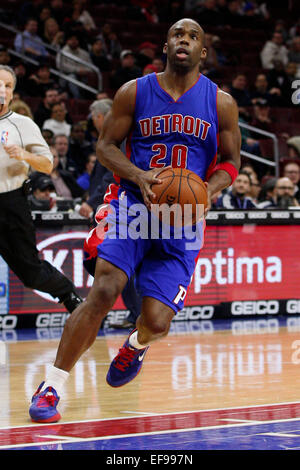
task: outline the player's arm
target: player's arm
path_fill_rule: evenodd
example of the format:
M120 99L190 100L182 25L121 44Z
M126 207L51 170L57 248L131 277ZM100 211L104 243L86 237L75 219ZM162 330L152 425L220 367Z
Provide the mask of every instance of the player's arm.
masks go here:
M221 168L223 163L228 163L227 170L218 169L213 172L208 182L208 193L210 198L220 191L228 187L232 184L232 176L229 174L239 171L241 160L240 162L241 135L238 123L238 118L239 114L237 105L234 99L228 94L218 89L218 95L217 106L219 125L219 151ZM223 168L227 168L225 164Z
M113 103L112 109L106 116L101 133L98 140L96 149L97 157L101 164L120 177L131 181L140 187L145 203L150 208L150 196L156 197L151 190L151 184L159 182L155 175L160 171L157 169L149 171L144 171L132 163L119 148L124 139L129 135L134 123L134 119L136 92L136 80L127 83L120 88L116 94Z

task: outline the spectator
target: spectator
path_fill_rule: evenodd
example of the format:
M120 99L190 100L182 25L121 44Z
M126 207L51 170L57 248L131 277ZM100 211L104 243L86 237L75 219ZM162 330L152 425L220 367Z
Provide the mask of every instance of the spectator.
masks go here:
M203 69L203 73L210 78L212 78L216 73L219 66L217 54L215 49L213 45L213 35L211 34L206 33L205 36L205 46L207 50L207 55L203 65L205 70L205 72Z
M255 202L255 205L257 203L259 194L261 190L261 185L259 181L258 176L254 168L251 164L247 163L246 165L245 163L241 169L241 172L245 172L249 174L251 180L251 184L249 192L249 193L246 194Z
M79 22L83 24L84 29L88 32L90 32L94 30L96 30L96 25L92 17L89 12L85 9L85 1L83 0L73 0L73 8L71 17L73 21Z
M72 161L68 155L69 144L69 140L67 136L62 134L61 134L54 136L54 148L56 149L59 159L59 163L58 168L61 169L65 170L71 173L75 178L79 175L78 170L76 164Z
M283 177L287 177L291 180L294 185L294 196L297 200L299 203L300 199L300 161L299 163L295 161L296 162L289 162L284 165L283 172Z
M196 9L196 17L200 24L205 24L205 25L218 27L223 22L220 14L217 8L217 4L216 0L204 0L201 5L197 8Z
M58 49L63 46L64 38L64 32L60 30L59 24L58 23L55 18L51 17L45 21L44 25L43 40L50 45L57 48Z
M48 119L50 119L51 115L52 106L60 101L59 100L59 94L57 89L55 89L51 88L51 89L46 90L43 95L43 99L39 106L34 114L34 119L38 126L41 128L43 127L43 123Z
M79 46L79 39L76 33L70 33L63 48L57 53L56 60L56 65L59 70L67 75L72 78L81 81L86 81L86 75L92 70L86 64L92 63L89 53L85 50ZM81 93L78 86L72 83L73 82L68 82L68 84L62 83L71 93L73 97L78 98L82 98ZM76 59L86 62L83 64L77 61L72 59L72 55ZM68 55L64 55L65 52Z
M26 68L24 64L20 62L15 65L14 69L15 75L16 73L17 81L16 86L14 92L18 94L19 92L20 96L26 95L25 96L29 95L30 91L30 83L28 79L28 73Z
M274 200L276 208L287 209L290 207L300 206L298 202L294 195L295 193L295 187L293 182L287 177L283 177L278 179L276 183L275 188Z
M281 61L274 61L274 68L269 71L267 75L268 82L271 89L274 88L281 91L279 96L279 92L277 97L282 96L283 98L282 103L280 100L280 106L285 106L285 105L289 106L291 103L290 98L288 103L285 103L284 98L286 95L290 96L290 81L288 76L286 72L286 68Z
M138 53L136 57L136 61L137 65L141 69L142 69L147 65L153 61L156 55L157 47L157 45L148 41L141 43L138 48Z
M85 166L85 170L83 174L77 178L77 184L85 191L89 191L90 185L90 178L97 160L97 159L96 155L92 153L87 158L87 160Z
M8 50L5 46L1 45L0 46L0 64L4 65L13 66L13 63L12 58L8 51Z
M46 20L51 17L51 10L49 7L45 6L43 6L40 11L39 15L36 18L38 22L38 29L37 33L42 39L44 42L44 36L43 38L44 30L44 25Z
M257 127L268 132L272 132L272 121L270 117L270 108L267 101L263 99L257 99L255 104L254 107L254 116L251 124L255 127ZM257 138L257 139L264 138L266 137L258 133Z
M288 50L284 43L282 33L278 32L274 32L271 39L265 43L260 55L263 68L269 70L273 69L275 61L279 61L285 66L288 62Z
M246 172L240 172L233 184L230 192L230 190L219 197L216 203L216 209L243 209L245 210L255 208L256 206L250 197L246 196L250 191L251 184L251 180L250 175Z
M225 52L224 53L224 48L222 43L220 37L216 35L215 34L212 38L212 45L216 53L218 64L221 66L229 65L227 56Z
M232 96L236 101L239 107L241 107L250 106L251 104L250 94L247 89L247 79L245 75L243 74L237 74L233 80L231 86L230 94L232 95Z
M261 73L256 76L254 85L254 89L251 95L251 100L252 104L256 104L258 100L262 99L267 101L268 105L272 106L276 106L279 104L280 98L281 92L279 88L275 88L269 89L269 86L266 74Z
M42 9L44 4L44 0L30 0L25 2L21 2L19 5L18 18L18 24L22 24L24 25L29 18L38 18Z
M111 63L107 55L106 50L104 46L103 41L101 38L96 38L93 42L91 47L90 54L91 59L94 65L96 65L100 71L106 71L110 70Z
M60 27L62 27L64 21L65 15L65 7L63 1L64 0L52 0L50 1L51 17L55 18Z
M114 33L111 26L109 23L105 23L103 26L102 30L101 35L97 36L103 39L107 54L109 59L119 59L122 49L122 47L115 32Z
M290 138L286 141L288 148L288 156L291 158L299 159L300 162L300 136L294 136Z
M261 209L265 209L275 207L275 199L274 201L275 193L275 188L277 179L275 177L271 177L267 179L267 180L263 185L258 196L258 199L257 208Z
M300 36L300 16L298 20L295 24L295 25L290 28L289 33L289 37L292 39L297 36Z
M140 68L135 65L135 58L133 52L130 50L123 50L120 57L121 61L121 66L112 74L111 81L113 87L117 89L126 82L136 78L142 76L142 72Z
M50 176L39 172L33 172L30 177L32 185L32 194L28 198L30 205L32 211L50 211L54 207L55 203L53 197L53 193L55 193L55 188L52 181Z
M241 27L243 19L241 15L240 8L240 2L237 0L229 0L227 3L227 10L223 11L223 24L232 28L237 28Z
M162 72L165 68L165 64L163 60L161 58L157 57L153 59L152 64L153 65L157 68L158 73Z
M49 147L52 147L54 144L54 132L49 129L43 129L45 130L41 130L41 133L47 143Z
M71 132L71 126L66 120L66 111L65 106L61 103L57 103L52 106L51 111L51 115L50 119L47 119L43 124L43 129L49 129L53 131L55 135L63 134L69 137Z
M144 67L142 75L144 76L152 73L157 73L158 71L156 67L152 64L149 64Z
M26 22L25 29L23 33L18 33L15 38L14 45L16 51L20 53L24 53L28 56L35 59L40 61L44 61L48 58L48 53L45 47L42 43L42 39L37 35L38 25L38 21L32 18Z
M96 209L103 201L104 195L110 183L115 183L112 173L108 170L97 160L95 164L94 168L90 177L90 181L89 196L87 200L83 202L79 211L79 212L83 217L90 218L91 214L95 213ZM99 134L100 134L103 124L105 116L110 110L112 106L112 100L108 99L103 99L92 102L90 109L94 125Z
M71 131L69 142L68 157L76 164L79 174L84 173L86 163L89 155L93 152L93 146L90 142L85 139L85 129L81 123L72 124Z
M56 87L56 81L50 78L50 71L49 66L42 64L36 71L36 72L30 75L28 80L29 84L29 95L32 96L38 96L36 97L44 96L45 92L51 88L51 89Z
M261 154L260 153L260 148L258 140L256 138L256 133L254 138L252 132L245 128L241 126L242 150L257 155ZM249 113L245 108L241 107L239 109L239 120L241 123L250 124L251 118L250 114Z
M59 157L58 152L56 146L50 148L54 158L53 161L53 168L50 176L53 184L55 188L57 196L61 197L65 199L80 198L83 196L84 192L83 187L79 186L73 174L66 169L63 168L62 158Z
M29 117L33 120L33 116L30 108L27 103L26 103L22 100L14 100L10 107L11 111L15 112L22 115Z
M300 35L293 38L291 47L289 51L288 56L289 62L296 63L298 68L298 70L297 77L300 78Z

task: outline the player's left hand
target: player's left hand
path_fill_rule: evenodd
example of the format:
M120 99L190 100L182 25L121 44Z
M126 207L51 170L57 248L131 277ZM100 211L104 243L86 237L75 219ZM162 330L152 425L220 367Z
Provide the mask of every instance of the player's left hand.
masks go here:
M26 155L26 151L21 147L17 145L4 145L3 147L6 152L9 156L11 158L17 159L17 160L21 161L25 160Z

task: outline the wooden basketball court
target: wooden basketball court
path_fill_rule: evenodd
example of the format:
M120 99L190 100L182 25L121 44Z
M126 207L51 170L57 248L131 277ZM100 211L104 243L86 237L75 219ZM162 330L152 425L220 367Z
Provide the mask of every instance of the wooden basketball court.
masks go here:
M38 425L31 422L28 413L31 396L44 377L48 367L53 363L62 329L48 329L2 332L0 347L0 393L1 399L0 422L0 449L176 449L183 450L240 448L251 449L300 448L300 397L300 317L282 317L223 321L179 322L173 324L169 336L150 347L141 372L134 381L123 387L111 388L105 380L109 364L124 342L127 333L110 330L101 330L94 344L75 366L65 387L58 408L63 418L58 424Z

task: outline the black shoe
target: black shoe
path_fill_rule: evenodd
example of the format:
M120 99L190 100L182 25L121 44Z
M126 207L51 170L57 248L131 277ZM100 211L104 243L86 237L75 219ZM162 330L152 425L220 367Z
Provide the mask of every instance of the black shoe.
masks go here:
M123 322L117 323L110 323L108 326L112 328L119 329L127 329L134 328L135 326L135 324L125 319L125 320L121 321Z
M74 292L70 292L67 296L62 299L61 301L64 305L67 310L71 313L83 302L83 300L78 294Z

